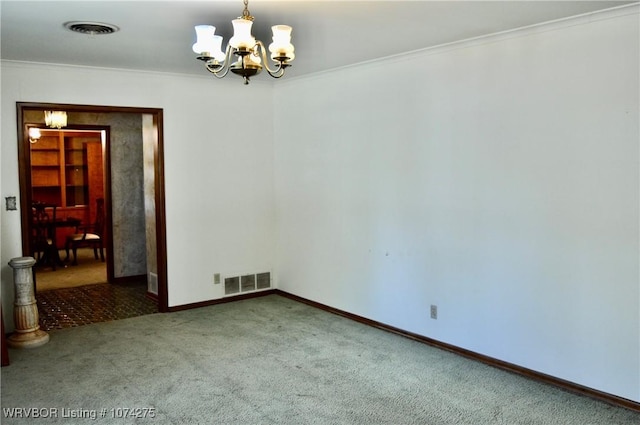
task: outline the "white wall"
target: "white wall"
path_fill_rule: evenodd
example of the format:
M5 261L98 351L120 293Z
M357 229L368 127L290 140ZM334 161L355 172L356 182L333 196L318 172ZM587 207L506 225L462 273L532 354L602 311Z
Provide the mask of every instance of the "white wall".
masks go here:
M222 285L213 286L213 274L263 270L271 270L275 227L273 181L272 86L256 81L246 88L239 79L218 80L206 74L203 78L100 69L1 62L2 91L1 168L2 197L19 196L17 153L16 101L162 108L164 112L164 132L169 306L175 306L223 297ZM1 217L1 231L2 305L7 327L11 330L13 293L12 271L7 264L11 258L22 255L19 211L4 211L4 199ZM251 123L254 132L240 131L240 125Z
M639 180L639 34L638 6L463 44L279 83L275 96L275 165L277 224L277 279L282 290L412 332L635 401L640 401ZM430 304L438 305L438 320L429 319Z
M222 287L212 285L212 274L274 269L280 289L366 317L619 396L640 401L639 177L638 70L638 7L625 9L631 16L598 15L538 29L305 78L278 81L274 100L271 86L255 81L247 89L237 81L108 70L2 62L0 166L1 197L19 196L15 101L24 101L164 108L169 305L173 306L222 297ZM0 211L0 259L3 314L11 331L12 278L8 260L21 254L19 211ZM249 134L238 131L239 115L259 129ZM439 320L429 320L429 304L438 304ZM247 111L244 107L255 99L258 108Z

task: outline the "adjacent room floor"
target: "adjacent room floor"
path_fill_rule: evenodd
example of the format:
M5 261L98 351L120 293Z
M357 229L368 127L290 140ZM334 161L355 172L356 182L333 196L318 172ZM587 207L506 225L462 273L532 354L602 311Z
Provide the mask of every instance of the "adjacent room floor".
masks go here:
M36 295L41 329L46 331L80 326L92 323L104 322L150 314L158 312L157 303L147 296L147 288L145 280L123 284L111 284L107 283L105 262L96 261L91 249L80 249L78 253L78 266L57 267L55 271L49 267L36 267Z
M36 297L38 306L41 329L45 330L60 329L139 316L158 312L157 305L155 301L148 298L146 294L146 282L126 284L114 284L102 283L70 288L65 288L39 292Z

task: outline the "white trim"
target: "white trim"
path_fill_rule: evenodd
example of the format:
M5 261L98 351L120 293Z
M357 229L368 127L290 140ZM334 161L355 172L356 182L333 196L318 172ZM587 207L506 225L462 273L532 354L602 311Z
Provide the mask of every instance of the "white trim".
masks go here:
M185 73L135 69L123 68L98 67L94 66L70 64L42 62L13 60L7 59L1 59L0 64L5 67L41 69L43 67L94 71L103 72L126 73L131 74L154 75L160 77L179 77L197 79L209 81L219 81L208 73L200 75ZM262 85L264 84L273 85L274 80L269 76L269 80L265 79L251 79L251 84L257 83ZM228 78L220 80L224 80L242 84L242 78Z

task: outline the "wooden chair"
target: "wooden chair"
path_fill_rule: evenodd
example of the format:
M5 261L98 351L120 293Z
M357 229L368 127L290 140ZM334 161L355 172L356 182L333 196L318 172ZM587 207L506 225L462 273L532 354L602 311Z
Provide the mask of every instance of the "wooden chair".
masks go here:
M99 197L96 201L96 211L95 222L91 225L76 227L76 233L67 236L65 245L66 255L66 262L69 258L69 250L71 249L73 253L73 259L72 264L77 266L77 249L81 247L93 247L95 259L98 260L98 249L100 252L100 257L101 261L105 262L103 238L104 226L104 199Z
M56 271L56 259L58 258L55 237L56 205L39 202L35 202L32 206L31 251L32 256L36 259L38 265L49 265Z

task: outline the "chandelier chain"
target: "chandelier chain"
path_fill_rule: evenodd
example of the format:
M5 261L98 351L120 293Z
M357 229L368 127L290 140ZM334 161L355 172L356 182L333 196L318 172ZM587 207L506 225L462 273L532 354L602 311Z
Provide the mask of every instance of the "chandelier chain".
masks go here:
M243 0L244 5L244 9L242 15L243 18L246 19L250 19L251 17L251 15L248 9L248 0Z

